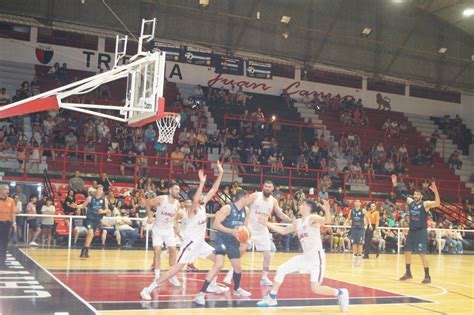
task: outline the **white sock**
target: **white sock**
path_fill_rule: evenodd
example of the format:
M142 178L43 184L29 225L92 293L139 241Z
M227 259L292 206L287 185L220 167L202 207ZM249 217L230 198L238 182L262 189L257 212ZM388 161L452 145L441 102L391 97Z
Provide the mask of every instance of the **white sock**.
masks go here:
M154 279L152 282L147 288L150 292L154 290L154 289L158 287L157 281L156 280L158 279Z
M232 267L228 270L227 275L231 274L229 275L232 275L234 271L234 269Z
M210 284L216 286L217 286L217 277L215 277L211 280Z
M263 271L262 274L262 279L269 277L268 276L268 271Z
M160 269L154 269L155 279L158 279L160 276Z

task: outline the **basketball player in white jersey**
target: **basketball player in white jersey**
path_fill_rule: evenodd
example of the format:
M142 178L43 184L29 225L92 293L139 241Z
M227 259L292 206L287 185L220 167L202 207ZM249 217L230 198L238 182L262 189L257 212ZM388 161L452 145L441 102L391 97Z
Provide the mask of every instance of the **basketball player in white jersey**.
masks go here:
M170 268L176 264L176 239L175 234L178 230L177 217L177 213L180 205L179 202L179 196L180 188L178 184L174 183L169 186L169 191L168 195L161 195L148 200L146 205L148 218L147 223L153 223L152 232L152 237L154 252L154 269L155 279L160 278L161 250L162 245L165 244L168 249L169 257L169 264ZM181 284L175 276L168 280L175 286L180 286ZM152 208L156 208L155 219L153 219L153 215Z
M264 182L263 190L260 192L253 192L248 198L249 202L248 207L250 208L249 227L251 235L251 241L254 245L256 250L263 252L263 263L261 285L272 286L272 282L268 277L269 269L272 255L271 251L272 237L268 229L268 227L259 223L259 216L263 216L270 218L274 211L283 222L288 223L293 221L286 215L285 215L280 207L277 199L272 196L274 186L272 181L268 180ZM232 278L233 270L231 267L224 279L224 283L230 284ZM246 248L242 248L241 255L246 251Z
M188 193L188 198L185 202L185 209L179 212L185 212L181 214L181 222L185 227L183 230L184 238L177 263L171 267L169 271L153 281L150 286L146 287L141 291L140 296L145 300L151 300L151 293L154 288L161 285L165 282L173 277L185 267L189 263L191 263L199 257L208 259L214 262L215 260L214 248L205 242L205 238L207 223L207 216L205 208L208 201L212 199L215 194L218 190L223 174L223 169L219 161L217 164L219 174L209 192L203 197L202 192L207 178L204 174L203 170L198 170L200 184L197 190L190 190ZM216 281L217 277L215 277L207 289L208 293L219 293L226 292L229 288L217 285Z
M310 274L311 288L312 292L316 294L338 297L340 308L343 312L347 310L349 305L349 294L347 289L337 289L322 285L325 269L326 261L321 239L320 227L331 222L331 216L330 211L324 211L324 216L317 215L318 207L314 200L306 199L302 204L300 210L301 218L296 220L290 225L283 227L273 223L268 223L267 217L263 216L260 217L260 223L267 226L272 230L283 235L296 232L301 243L303 254L292 258L278 268L274 280L273 286L269 294L264 297L264 299L258 302L257 306L262 307L277 306L277 294L279 289L283 282L286 275L296 272Z

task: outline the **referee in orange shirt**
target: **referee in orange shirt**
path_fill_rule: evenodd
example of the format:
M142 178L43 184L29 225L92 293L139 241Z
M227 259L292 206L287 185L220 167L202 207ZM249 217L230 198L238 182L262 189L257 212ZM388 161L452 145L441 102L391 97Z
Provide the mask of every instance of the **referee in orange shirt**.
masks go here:
M372 202L369 206L369 210L367 214L369 223L368 229L367 227L365 235L364 254L363 259L369 259L369 255L371 248L375 250L377 259L380 253L380 249L373 244L373 233L375 229L378 229L379 225L380 218L380 214L376 207L376 203Z
M9 190L9 186L5 184L1 184L0 187L0 270L6 270L6 255L9 239L10 233L12 226L16 228L15 218L16 206L14 200L8 196Z

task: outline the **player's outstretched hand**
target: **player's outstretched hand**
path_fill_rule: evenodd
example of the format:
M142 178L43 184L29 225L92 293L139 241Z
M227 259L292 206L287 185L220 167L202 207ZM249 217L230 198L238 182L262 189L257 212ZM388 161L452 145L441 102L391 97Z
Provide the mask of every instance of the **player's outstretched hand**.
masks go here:
M221 162L218 160L217 161L217 169L219 173L219 174L223 174L224 172Z
M430 186L430 188L432 191L436 193L437 191L438 193L438 189L435 183L436 182L432 182Z
M201 183L205 183L207 178L207 174L206 176L203 169L200 169L198 172L199 179Z

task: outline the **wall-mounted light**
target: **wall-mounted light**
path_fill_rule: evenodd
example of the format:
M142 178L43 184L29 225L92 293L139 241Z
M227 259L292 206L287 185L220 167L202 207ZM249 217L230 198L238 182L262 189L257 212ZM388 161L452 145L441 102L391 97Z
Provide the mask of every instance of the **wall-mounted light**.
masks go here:
M364 27L362 30L360 35L364 37L368 37L372 32L372 28L368 27Z
M291 19L291 17L289 16L282 16L281 19L281 23L288 24L289 24L289 23Z
M438 51L439 54L444 54L449 50L445 47L441 47Z

